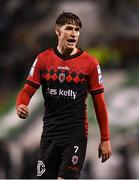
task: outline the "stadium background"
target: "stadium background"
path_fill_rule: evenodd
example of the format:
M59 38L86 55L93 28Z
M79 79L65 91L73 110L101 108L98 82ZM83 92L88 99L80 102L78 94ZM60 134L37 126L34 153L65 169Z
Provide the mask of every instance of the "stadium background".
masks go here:
M63 11L71 11L79 15L83 23L83 27L81 31L81 37L79 46L98 58L100 62L104 76L105 94L108 107L111 131L111 139L113 150L113 154L108 162L101 164L97 156L97 149L99 141L99 132L94 113L92 103L88 95L89 131L89 140L85 164L83 169L82 178L110 179L135 178L139 178L139 173L138 169L139 165L139 92L139 0L90 0L82 1L72 0L68 1L64 0L55 1L49 0L0 0L0 178L35 178L36 163L38 148L42 125L43 101L40 95L40 89L35 95L31 101L30 107L31 109L30 117L26 120L17 119L15 108L15 100L17 93L22 86L32 64L37 54L50 46L54 45L56 41L54 30L56 16Z

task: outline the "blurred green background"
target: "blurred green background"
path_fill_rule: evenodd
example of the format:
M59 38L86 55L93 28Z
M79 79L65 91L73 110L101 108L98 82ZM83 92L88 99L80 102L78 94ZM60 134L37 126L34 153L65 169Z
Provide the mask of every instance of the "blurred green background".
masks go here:
M56 42L56 37L54 31L56 17L63 11L70 11L79 15L83 23L83 27L81 31L81 35L78 47L87 51L99 60L103 74L105 90L105 97L108 108L111 133L111 141L113 149L113 154L109 161L103 164L100 161L97 157L97 150L100 139L99 131L91 99L89 95L87 101L88 107L89 129L89 138L86 158L81 178L100 179L135 179L139 178L139 173L138 169L139 165L139 92L139 0L90 0L82 1L74 0L69 1L65 0L54 1L46 0L0 0L0 178L35 178L37 157L39 143L42 127L43 105L43 99L41 96L41 89L35 94L30 104L30 117L26 120L19 119L16 115L15 106L15 102L17 94L23 85L33 62L37 55L44 50L49 47L55 46Z

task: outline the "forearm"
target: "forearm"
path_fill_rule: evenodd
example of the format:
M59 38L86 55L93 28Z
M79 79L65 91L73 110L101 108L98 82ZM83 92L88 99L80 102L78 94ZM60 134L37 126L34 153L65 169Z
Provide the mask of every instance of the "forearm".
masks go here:
M18 93L16 101L16 107L17 107L21 104L23 104L27 106L29 103L31 99L31 98L36 91L37 90L33 87L27 84L26 83L22 90Z
M101 140L109 140L110 138L109 122L108 121L108 114L104 98L104 93L100 93L100 94L92 96L93 100L94 106L95 111L97 120L99 125L101 137Z

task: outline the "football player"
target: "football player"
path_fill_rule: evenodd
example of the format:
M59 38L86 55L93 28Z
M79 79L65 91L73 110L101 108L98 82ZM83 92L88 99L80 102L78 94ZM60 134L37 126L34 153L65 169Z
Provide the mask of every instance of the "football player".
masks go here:
M90 93L93 101L97 119L100 130L100 143L98 149L98 156L102 158L102 162L108 160L112 153L110 139L110 134L107 109L104 97L104 88L101 69L98 60L94 57L90 56L87 52L78 48L77 45L79 39L82 23L78 16L70 12L64 12L57 17L56 22L55 32L58 38L58 41L56 47L47 49L36 57L31 69L29 75L23 88L19 93L17 97L16 107L18 116L23 119L27 118L29 115L29 110L28 105L32 96L41 85L42 87L42 93L45 101L44 105L45 107L43 121L43 128L41 137L39 159L38 157L37 174L38 178L55 179L70 179L79 178L80 174L85 158L88 135L88 125L86 101L87 94Z

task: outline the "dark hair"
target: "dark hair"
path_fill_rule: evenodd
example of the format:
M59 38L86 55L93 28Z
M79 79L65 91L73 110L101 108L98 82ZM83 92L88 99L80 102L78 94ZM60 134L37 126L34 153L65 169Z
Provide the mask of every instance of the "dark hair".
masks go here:
M62 26L66 24L66 23L69 24L74 24L80 27L81 28L82 27L82 23L79 17L76 15L70 12L64 12L58 16L56 20L56 25L58 25Z

